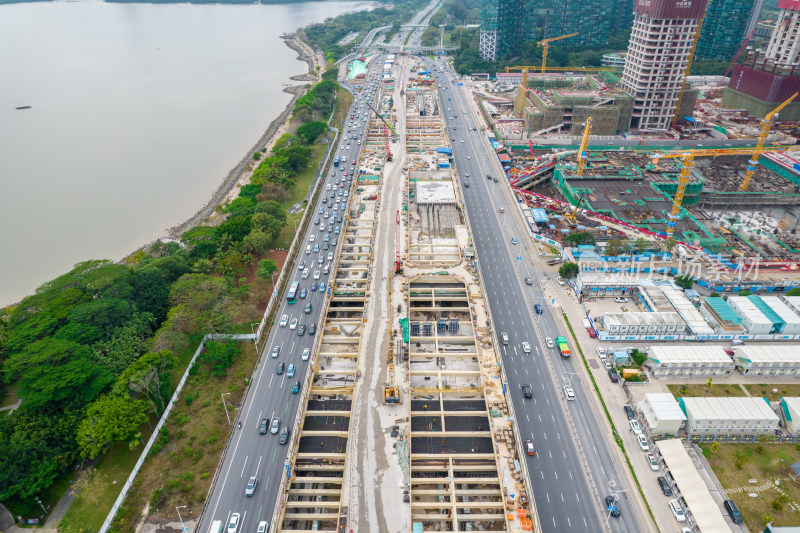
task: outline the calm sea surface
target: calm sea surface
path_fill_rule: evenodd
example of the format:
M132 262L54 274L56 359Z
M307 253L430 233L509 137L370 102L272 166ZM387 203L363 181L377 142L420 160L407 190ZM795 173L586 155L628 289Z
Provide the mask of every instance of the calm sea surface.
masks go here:
M0 5L0 294L0 306L17 301L42 283L69 270L74 263L93 258L119 259L137 247L162 235L165 229L190 217L206 202L228 172L292 98L281 90L292 75L302 74L307 68L278 36L283 33L351 10L367 8L365 2L315 2L274 5L197 5L107 4L96 1Z

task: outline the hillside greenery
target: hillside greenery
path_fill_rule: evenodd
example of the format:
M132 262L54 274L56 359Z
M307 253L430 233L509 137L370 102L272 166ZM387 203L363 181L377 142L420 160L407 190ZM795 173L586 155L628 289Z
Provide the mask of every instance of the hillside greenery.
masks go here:
M224 220L216 226L198 226L184 233L179 242L156 242L147 251L139 250L120 264L98 259L80 263L67 273L44 284L18 304L0 311L0 399L12 390L21 401L20 408L0 415L0 499L17 514L30 515L37 505L34 500L83 461L97 458L116 443L125 443L132 451L141 445L143 426L162 414L171 395L178 361L172 351L185 348L191 335L232 331L242 319L242 312L251 292L249 283L267 283L256 271L262 261L262 274L275 272L275 263L264 259L288 221L284 202L292 196L298 172L309 166L312 147L327 131L325 120L332 110L337 84L327 78L316 85L295 105L297 135L285 134L270 154L264 154L247 185L241 187L237 198L219 209ZM223 375L236 353L212 344L203 359L216 375Z

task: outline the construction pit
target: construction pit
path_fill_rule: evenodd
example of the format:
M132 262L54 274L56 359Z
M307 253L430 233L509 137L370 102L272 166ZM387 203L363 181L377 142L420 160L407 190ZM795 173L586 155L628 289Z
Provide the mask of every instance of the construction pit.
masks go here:
M512 168L509 174L513 186L563 201L546 207L555 212L548 225L537 228L546 236L560 242L575 230L591 232L597 241L606 242L612 239L628 239L632 236L618 231L584 211L595 213L657 233L666 234L681 169L680 158L668 157L670 152L590 151L582 175L578 175L577 150L553 152L538 151L517 147L510 151ZM740 190L750 155L745 154L713 157L697 157L684 193L680 218L675 223L673 235L675 239L733 258L758 258L776 261L800 259L800 238L797 234L800 215L800 177L778 167L772 154L763 154L745 193ZM576 225L562 215L571 213L580 201Z

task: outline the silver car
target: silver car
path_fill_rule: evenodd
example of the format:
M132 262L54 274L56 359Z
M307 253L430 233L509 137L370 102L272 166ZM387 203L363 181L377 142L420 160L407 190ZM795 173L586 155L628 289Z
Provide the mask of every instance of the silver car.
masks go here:
M253 496L257 484L257 480L256 476L251 476L247 484L245 492L246 496Z

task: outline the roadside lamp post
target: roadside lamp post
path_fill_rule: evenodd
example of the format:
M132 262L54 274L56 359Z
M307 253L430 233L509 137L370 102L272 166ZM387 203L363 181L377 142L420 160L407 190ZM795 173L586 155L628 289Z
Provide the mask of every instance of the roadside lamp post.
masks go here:
M176 511L179 517L181 524L182 529L182 533L188 533L189 529L185 526L179 511L180 508L185 508L188 506L185 505L181 506L176 506Z
M232 425L230 418L228 414L227 409L224 398L224 395L232 394L229 392L227 393L221 393L222 402L223 404L223 408L230 426L231 425Z

